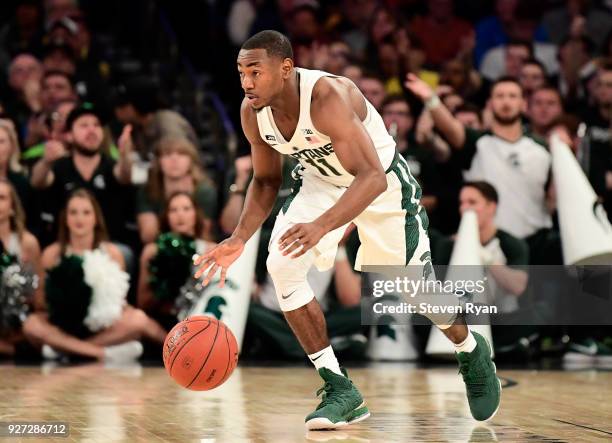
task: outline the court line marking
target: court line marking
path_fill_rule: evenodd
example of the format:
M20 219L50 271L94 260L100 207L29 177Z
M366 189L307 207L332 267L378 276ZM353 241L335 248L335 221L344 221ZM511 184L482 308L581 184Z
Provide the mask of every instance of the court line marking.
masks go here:
M559 419L552 419L555 421L583 428L596 431L607 435L612 435L612 432L610 432L603 430L583 425L578 424L563 420Z

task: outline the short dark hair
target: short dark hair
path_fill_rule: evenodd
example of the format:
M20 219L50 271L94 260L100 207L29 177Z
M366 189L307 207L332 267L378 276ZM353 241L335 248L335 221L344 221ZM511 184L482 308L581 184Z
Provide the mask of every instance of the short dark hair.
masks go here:
M527 49L529 54L529 57L532 58L534 57L534 48L532 42L524 40L518 39L511 39L511 40L507 42L505 46L507 47L514 46L519 46L523 47Z
M467 187L471 187L479 191L484 198L489 202L493 202L497 204L499 200L498 198L498 194L495 188L489 183L485 181L468 181L463 184L463 188Z
M490 89L490 93L493 93L492 92L496 86L502 83L513 83L517 85L521 90L522 91L523 90L522 86L517 78L513 76L505 75L500 77L492 83Z
M293 59L293 52L291 44L288 38L280 32L272 30L265 30L257 33L244 42L240 50L265 49L269 57L277 57L283 59L288 58Z
M454 115L455 115L462 112L465 113L473 113L477 115L479 121L482 122L482 120L481 109L476 105L472 103L467 102L460 106L455 109Z
M541 91L546 91L554 93L557 97L562 105L563 105L563 98L560 92L556 87L549 85L545 85L541 87L534 90L531 95L532 97L537 93Z
M49 70L45 72L44 71L43 78L42 76L43 81L50 77L58 76L60 77L64 77L68 82L73 89L74 89L75 85L75 81L73 77L65 72L60 70Z
M535 58L528 58L523 64L523 66L528 65L534 65L538 67L542 72L545 78L548 76L546 68L543 63L538 60Z
M409 109L409 113L411 111L409 102L405 99L405 97L399 94L390 94L385 97L381 105L381 109L383 109L387 106L391 104L398 103L403 103L407 105Z

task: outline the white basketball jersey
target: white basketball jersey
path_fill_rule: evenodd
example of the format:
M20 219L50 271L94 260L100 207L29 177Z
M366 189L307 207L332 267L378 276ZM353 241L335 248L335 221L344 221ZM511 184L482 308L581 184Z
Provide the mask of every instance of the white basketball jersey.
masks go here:
M347 187L352 183L354 176L348 173L341 165L334 151L331 140L328 136L317 131L311 119L310 111L312 91L317 81L323 76L337 77L324 71L295 68L298 72L300 101L300 113L295 132L289 141L285 140L275 124L271 107L262 108L256 113L260 135L263 140L280 153L289 155L299 161L304 168L306 173L313 174L333 185ZM395 142L386 129L382 118L371 104L366 100L367 113L365 118L362 122L374 145L384 170L390 166L395 154Z

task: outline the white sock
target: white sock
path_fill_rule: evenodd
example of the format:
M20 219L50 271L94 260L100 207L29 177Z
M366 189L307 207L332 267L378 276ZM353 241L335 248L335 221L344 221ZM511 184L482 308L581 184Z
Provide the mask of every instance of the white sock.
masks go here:
M309 355L308 356L311 361L315 366L317 370L324 367L330 370L339 375L343 375L340 369L339 364L337 360L331 345L319 351Z
M476 348L477 344L475 339L471 331L469 329L468 331L468 335L466 339L462 342L458 344L454 344L456 353L465 352L471 352Z
M108 346L104 348L105 356L105 360L120 361L130 361L138 359L143 353L143 348L142 344L138 341L135 340L115 345Z

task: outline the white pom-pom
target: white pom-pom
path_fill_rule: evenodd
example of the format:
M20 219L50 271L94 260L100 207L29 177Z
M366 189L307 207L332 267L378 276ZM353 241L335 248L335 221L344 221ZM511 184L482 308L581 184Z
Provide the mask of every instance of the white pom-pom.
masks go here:
M126 298L129 287L129 275L121 269L117 263L104 251L97 249L97 250L85 252L83 259L83 266L85 282L92 288L92 297L84 323L93 333L109 327L120 318L126 302Z

